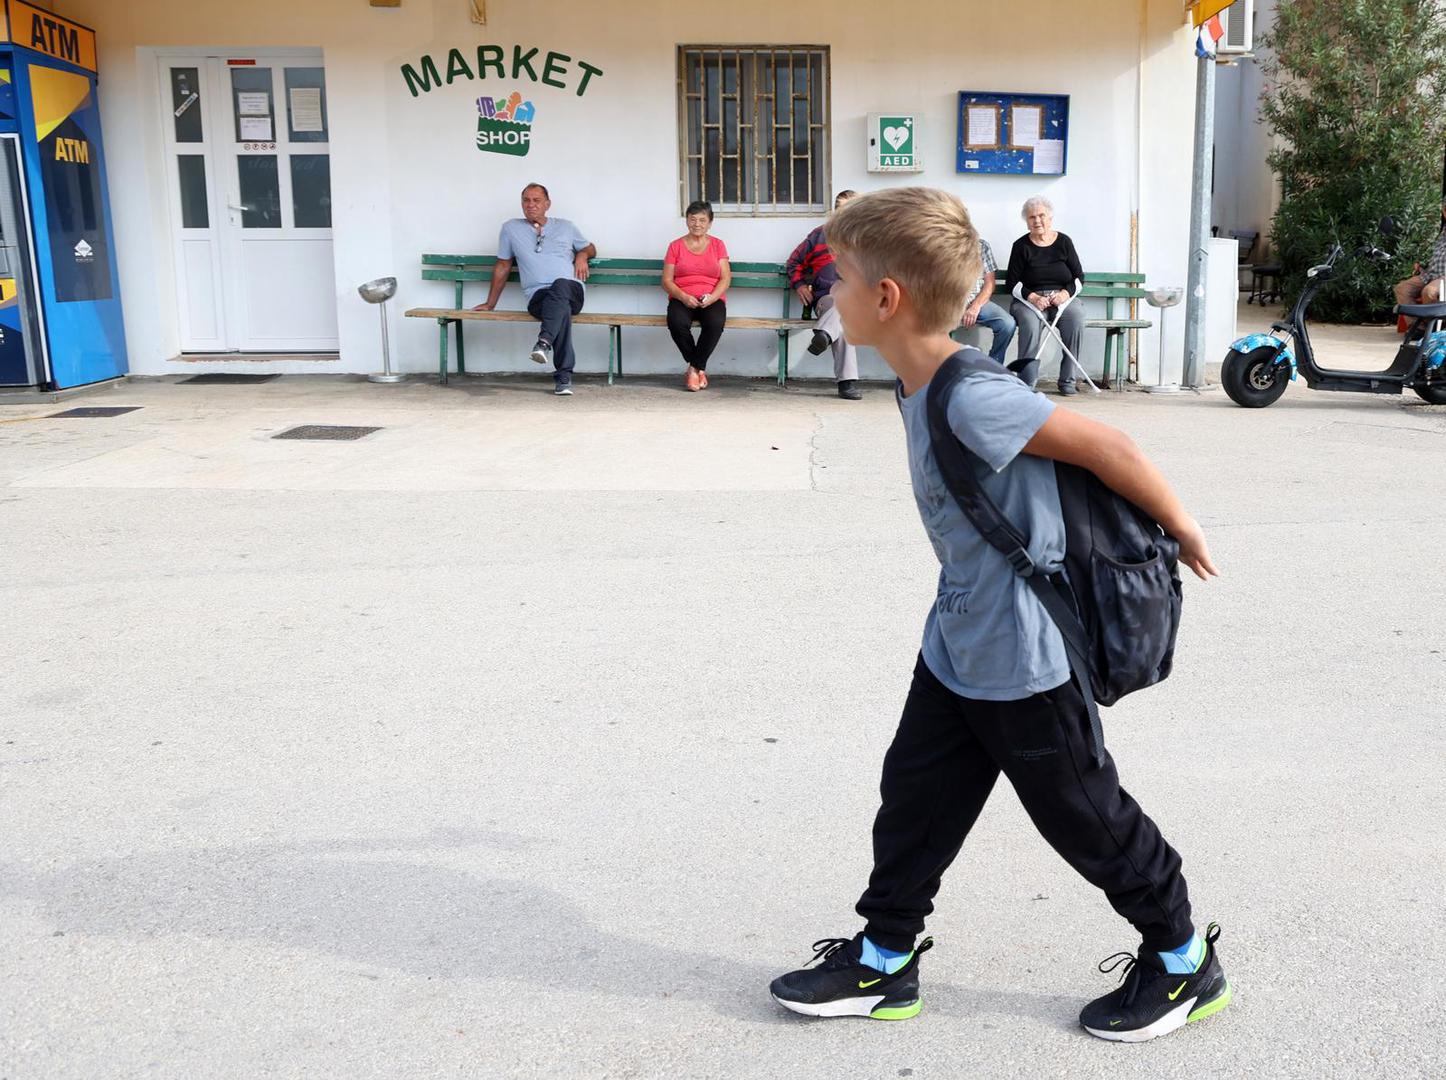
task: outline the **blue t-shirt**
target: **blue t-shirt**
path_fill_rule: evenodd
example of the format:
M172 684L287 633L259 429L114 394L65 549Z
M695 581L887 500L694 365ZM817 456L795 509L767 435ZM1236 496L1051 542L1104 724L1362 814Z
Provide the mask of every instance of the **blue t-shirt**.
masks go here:
M924 526L941 564L937 595L925 625L921 655L932 673L955 694L979 700L1017 700L1068 682L1070 673L1063 640L1047 612L1027 584L969 522L946 487L929 443L926 387L905 398L901 383L896 392L905 425L912 486ZM947 411L952 431L981 461L973 462L980 484L1018 531L1029 539L1028 553L1046 573L1061 569L1065 548L1065 532L1053 461L1020 452L1054 410L1054 404L1010 374L971 372L955 385Z
M526 297L530 300L535 292L550 285L559 278L577 280L574 263L574 255L590 245L572 222L566 219L549 217L540 232L523 218L507 220L501 227L498 243L498 258L513 260L517 265L520 281Z

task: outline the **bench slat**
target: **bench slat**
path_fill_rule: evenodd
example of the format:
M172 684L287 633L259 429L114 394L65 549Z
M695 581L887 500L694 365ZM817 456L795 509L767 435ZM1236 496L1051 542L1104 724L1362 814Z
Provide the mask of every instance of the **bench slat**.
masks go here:
M414 308L404 312L405 317L500 322L537 322L529 313L518 311L476 311L468 309ZM595 312L584 311L572 317L572 323L586 325L631 326L666 326L665 315ZM798 331L814 328L813 320L746 316L737 316L728 318L726 326L738 329L762 329Z
M1126 272L1086 272L1083 277L1084 284L1133 283L1141 283L1145 281L1144 273Z

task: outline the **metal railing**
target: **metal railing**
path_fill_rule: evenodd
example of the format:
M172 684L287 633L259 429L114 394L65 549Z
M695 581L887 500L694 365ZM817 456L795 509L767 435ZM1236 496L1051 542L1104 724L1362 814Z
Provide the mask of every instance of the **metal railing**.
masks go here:
M829 50L827 46L689 46L678 48L680 184L680 207L699 198L711 202L717 213L751 215L812 215L828 209Z

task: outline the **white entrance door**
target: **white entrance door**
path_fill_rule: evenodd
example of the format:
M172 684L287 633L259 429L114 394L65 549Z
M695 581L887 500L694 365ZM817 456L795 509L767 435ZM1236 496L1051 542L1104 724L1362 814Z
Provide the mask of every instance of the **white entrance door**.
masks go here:
M161 60L165 118L168 186L174 230L183 351L334 351L338 346L332 242L327 103L322 58L249 56L166 57Z

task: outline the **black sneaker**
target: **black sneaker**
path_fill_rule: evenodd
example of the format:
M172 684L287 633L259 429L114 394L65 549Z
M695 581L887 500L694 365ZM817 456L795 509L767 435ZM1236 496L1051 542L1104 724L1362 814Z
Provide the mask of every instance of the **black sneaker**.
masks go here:
M544 339L539 337L528 357L537 364L551 364L553 360L553 350L551 344Z
M814 943L816 967L807 967L780 976L769 985L772 996L783 1007L804 1015L820 1017L856 1016L887 1020L903 1020L917 1015L921 1009L918 975L918 957L933 946L932 938L926 938L916 946L903 967L891 975L860 963L863 933L852 939L824 939Z
M810 343L807 347L807 351L814 355L821 355L830 348L832 344L832 340L825 332L820 329L815 329L812 334Z
M1074 382L1060 382L1058 385L1058 391L1061 396L1073 396L1078 393L1077 388Z
M861 391L856 386L857 380L842 380L837 383L837 392L839 397L848 400L861 400L863 395Z
M1114 954L1100 964L1100 971L1108 973L1125 964L1122 985L1111 993L1092 1002L1081 1011L1080 1023L1091 1034L1111 1041L1134 1042L1148 1041L1220 1011L1230 1003L1233 995L1217 957L1214 945L1220 934L1219 926L1212 923L1206 932L1206 957L1199 971L1190 975L1166 972L1157 952L1144 950L1137 957L1127 953Z

